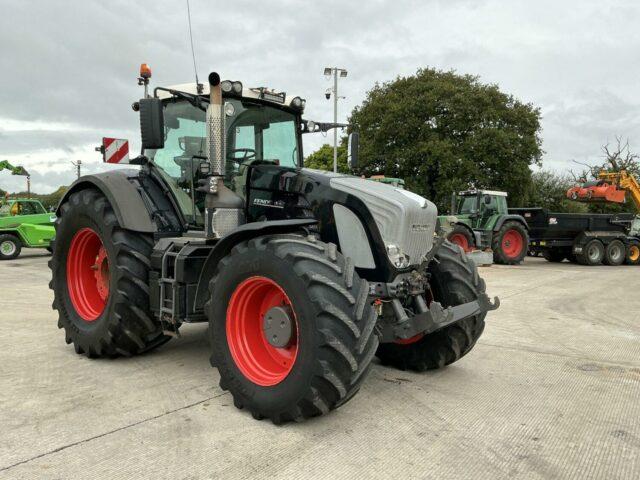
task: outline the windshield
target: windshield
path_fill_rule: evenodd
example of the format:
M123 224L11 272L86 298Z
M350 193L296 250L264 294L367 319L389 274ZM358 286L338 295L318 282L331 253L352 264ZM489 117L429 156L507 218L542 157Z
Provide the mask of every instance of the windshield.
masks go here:
M477 198L474 194L474 196L463 196L458 198L457 213L460 214L472 214L477 212Z
M257 103L235 99L225 99L226 158L225 167L225 184L244 198L244 187L246 180L247 166L255 162L276 164L288 167L297 167L300 155L296 115L281 109ZM205 193L194 191L198 180L201 176L199 166L206 158L206 133L205 112L186 101L169 101L164 104L165 144L163 149L144 151L145 155L163 170L165 179L170 185L184 214L191 223L199 226L203 225L204 199Z

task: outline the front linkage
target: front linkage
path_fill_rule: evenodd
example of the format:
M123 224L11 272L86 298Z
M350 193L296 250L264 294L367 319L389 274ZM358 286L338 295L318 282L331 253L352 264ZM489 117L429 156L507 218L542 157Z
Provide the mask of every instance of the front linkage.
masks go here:
M494 297L493 303L488 295L484 292L479 292L476 300L453 306L443 307L441 303L433 299L433 295L430 291L430 278L429 265L434 259L436 253L443 245L446 240L446 233L441 232L430 251L424 258L419 268L409 273L400 275L392 283L375 282L369 283L369 295L375 303L380 321L377 326L380 343L402 342L420 336L427 335L467 319L499 308L500 302L498 297ZM393 315L383 315L384 303L391 305ZM409 303L414 307L411 311L404 306ZM424 295L431 297L430 304L426 301Z

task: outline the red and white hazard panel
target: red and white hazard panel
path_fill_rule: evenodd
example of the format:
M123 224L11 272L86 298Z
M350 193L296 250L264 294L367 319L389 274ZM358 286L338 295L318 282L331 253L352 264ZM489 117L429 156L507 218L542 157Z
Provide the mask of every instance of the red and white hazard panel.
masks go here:
M125 164L129 163L129 147L128 140L124 139L108 138L104 137L102 145L103 161L107 163L118 163Z

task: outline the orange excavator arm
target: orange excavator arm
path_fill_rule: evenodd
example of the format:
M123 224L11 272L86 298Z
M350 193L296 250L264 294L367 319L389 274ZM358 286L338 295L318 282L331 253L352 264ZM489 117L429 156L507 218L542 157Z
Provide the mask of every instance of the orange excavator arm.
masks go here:
M600 179L616 185L621 189L627 191L635 205L638 212L640 212L640 185L635 177L624 170L617 172L601 171L599 175Z

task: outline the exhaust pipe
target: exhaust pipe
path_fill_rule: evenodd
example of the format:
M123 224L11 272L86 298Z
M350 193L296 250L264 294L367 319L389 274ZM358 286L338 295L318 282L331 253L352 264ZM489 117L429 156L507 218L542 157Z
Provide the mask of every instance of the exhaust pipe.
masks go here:
M222 95L220 75L215 72L209 74L210 96L210 103L206 110L207 154L211 169L211 175L208 180L208 187L205 202L205 231L207 238L218 239L236 229L240 224L244 223L244 200L238 195L224 185L226 154L225 136L226 138L224 106Z
M206 112L207 140L207 150L213 177L224 177L225 159L225 149L224 116L220 76L215 71L209 74L210 94L210 102Z

